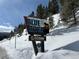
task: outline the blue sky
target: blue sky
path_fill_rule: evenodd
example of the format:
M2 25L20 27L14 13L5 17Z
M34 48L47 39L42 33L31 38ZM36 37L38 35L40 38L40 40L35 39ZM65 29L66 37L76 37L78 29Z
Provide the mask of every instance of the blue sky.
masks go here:
M19 24L24 22L23 16L27 15L25 16L29 15L32 11L35 11L38 4L42 3L43 5L47 5L48 1L49 0L0 0L0 25L10 25L15 26Z

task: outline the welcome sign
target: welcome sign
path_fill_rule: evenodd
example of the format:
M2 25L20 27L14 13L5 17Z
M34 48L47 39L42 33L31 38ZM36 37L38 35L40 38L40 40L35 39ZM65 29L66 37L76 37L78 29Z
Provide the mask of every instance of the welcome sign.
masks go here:
M46 20L44 19L40 20L42 19L40 19L29 17L24 16L26 27L28 31L29 34L37 34L44 35L44 30L43 25L44 27L44 22L46 22Z

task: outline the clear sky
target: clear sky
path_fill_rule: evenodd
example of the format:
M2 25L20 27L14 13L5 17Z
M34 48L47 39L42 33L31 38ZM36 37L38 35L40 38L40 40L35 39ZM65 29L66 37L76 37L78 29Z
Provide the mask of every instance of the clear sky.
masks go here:
M37 5L41 3L44 5L47 5L48 1L49 0L0 0L0 25L11 25L15 26L19 24L24 22L23 16L25 16L26 14L26 16L30 14L31 12L36 10Z

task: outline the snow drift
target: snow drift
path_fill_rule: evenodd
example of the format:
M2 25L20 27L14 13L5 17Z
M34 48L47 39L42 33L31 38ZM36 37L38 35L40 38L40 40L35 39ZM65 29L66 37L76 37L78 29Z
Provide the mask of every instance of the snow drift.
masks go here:
M45 53L40 53L36 56L35 56L31 59L79 59L79 52L75 52L70 50L58 50L56 51L49 51Z

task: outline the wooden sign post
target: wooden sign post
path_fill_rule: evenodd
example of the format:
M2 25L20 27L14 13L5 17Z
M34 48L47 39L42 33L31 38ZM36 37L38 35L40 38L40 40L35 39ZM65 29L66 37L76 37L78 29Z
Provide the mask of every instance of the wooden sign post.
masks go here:
M44 41L46 41L46 37L44 36L36 36L30 35L29 37L29 41L33 41L32 42L34 49L35 55L37 55L38 51L38 50L37 46L36 41L41 41L41 46L40 44L41 48L41 52L44 52L45 51L44 46Z
M44 31L46 31L45 28L45 27L40 26L45 24L44 23L43 21L40 20L42 19L32 18L24 16L26 26L27 30L30 35L29 37L29 41L32 41L33 46L35 54L36 56L38 52L38 48L36 42L36 41L40 41L41 43L40 42L41 52L44 52L45 51L44 46L44 41L46 41L46 33L49 31L46 32Z
M38 52L38 49L35 41L32 41L33 46L35 54L36 56Z

